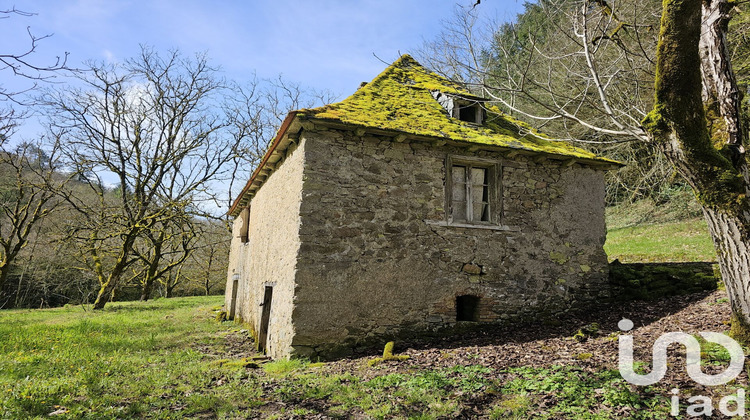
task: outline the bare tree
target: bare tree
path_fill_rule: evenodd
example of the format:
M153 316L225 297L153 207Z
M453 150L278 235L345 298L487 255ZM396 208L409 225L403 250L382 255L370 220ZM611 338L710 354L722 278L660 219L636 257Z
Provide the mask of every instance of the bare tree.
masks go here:
M209 295L216 286L225 284L230 238L227 234L226 220L202 220L195 220L189 233L196 240L190 244L189 254L181 253L176 253L166 256L166 260L171 262L186 255L189 256L159 276L156 283L162 296L169 298L173 296L178 287L181 293Z
M640 123L649 111L653 102L654 59L658 18L654 13L659 10L657 2L629 3L621 8L614 8L618 3L611 4L590 0L545 0L534 6L539 19L545 19L546 23L533 31L520 34L511 28L503 34L509 38L494 43L497 56L489 58L485 55L476 56L468 65L475 75L477 89L494 99L510 112L534 121L563 140L595 144L647 140ZM519 36L526 38L521 43Z
M63 187L68 180L66 176L57 172L58 152L57 144L47 153L38 144L24 143L8 151L4 143L0 143L0 299L10 272L19 254L27 245L34 229L45 217L50 215L60 204L55 192ZM4 307L5 301L0 300L0 308Z
M70 70L67 66L68 52L61 57L56 57L54 61L44 64L40 64L31 60L32 55L36 50L40 41L50 37L50 34L39 36L34 35L29 26L27 30L28 41L24 47L14 52L0 52L0 72L10 72L14 75L31 82L29 85L18 90L9 89L0 85L0 101L7 101L20 102L20 96L36 89L39 81L48 81L56 75L60 70ZM14 17L30 17L36 14L13 8L7 9L0 9L0 21Z
M68 52L43 65L32 57L40 42L52 35L37 36L27 27L27 42L20 42L8 51L0 52L0 74L13 77L14 82L22 81L20 87L10 87L0 83L0 162L0 300L9 275L21 252L28 244L35 227L37 231L41 221L59 206L59 202L53 192L67 182L67 177L57 171L58 143L54 140L49 151L45 152L42 145L26 142L19 144L11 139L28 112L28 94L35 91L41 82L48 82L62 70L72 70L67 67ZM0 9L0 22L15 18L31 17L36 14L13 8ZM7 301L1 300L0 309Z
M162 295L166 298L170 298L174 296L174 292L177 287L181 285L187 280L189 281L189 278L182 273L184 268L182 265L178 265L175 270L171 270L163 276L158 279L159 283L162 288Z
M459 11L438 40L427 44L421 55L435 69L449 77L456 74L478 94L495 99L497 105L510 114L533 123L534 127L557 140L570 141L628 163L627 167L608 175L607 199L609 203L645 197L659 198L663 189L668 192L674 169L656 149L645 144L646 136L638 126L650 109L653 101L654 58L661 5L657 0L642 2L599 2L579 0L543 0L526 4L526 11L516 22L499 25L480 21L472 12Z
M204 57L186 58L176 51L162 56L144 47L140 56L120 65L92 64L88 72L76 74L84 87L50 90L40 98L42 104L51 105L51 130L64 137L65 171L73 171L75 180L57 193L67 204L65 229L51 241L68 250L75 250L79 264L65 264L67 270L82 270L98 279L100 285L95 307L101 308L131 272L142 281L143 295L148 296L155 281L169 276L169 293L182 281L181 266L194 249L202 231L192 229L204 219L218 217L216 207L231 204L234 179L245 179L257 164L283 115L290 109L314 105L321 96L283 79L252 81L241 89L222 80ZM36 92L39 82L48 81L60 70L67 70L67 55L42 65L32 57L38 43L50 35L38 37L29 29L26 48L0 55L0 68L29 82L22 88L6 88L0 85L0 101L10 101L13 105L0 110L0 142L4 145L21 120L28 93ZM30 17L34 14L13 8L0 11L0 19ZM214 253L209 273L220 269L225 262ZM36 284L27 276L40 270L23 270L27 290Z
M229 229L224 222L216 221L207 221L203 226L204 233L201 237L200 245L192 256L192 264L196 267L197 271L196 276L202 287L206 295L210 295L213 288L220 284L223 285L226 279L227 265L227 257L229 253L230 242L231 238L224 233Z
M236 190L242 187L251 172L259 163L271 137L273 128L269 124L261 83L254 75L251 80L243 85L236 85L232 88L236 94L227 97L223 105L227 114L231 117L229 128L232 137L238 140L241 146L232 163L233 172L228 187L229 194L223 204L228 210L234 201Z
M134 253L140 261L139 269L135 269L134 278L139 279L141 287L141 302L150 299L155 283L184 262L196 248L196 243L202 234L192 215L184 209L175 209L180 212L164 219L150 229L146 230L134 247Z
M230 167L237 154L241 139L226 134L229 119L217 105L227 86L203 54L187 59L175 50L163 57L144 46L140 55L121 66L93 64L89 73L80 77L86 87L82 89L71 88L49 92L44 99L54 112L51 116L53 125L66 134L63 149L68 164L74 166L83 183L96 200L83 199L71 189L64 195L67 201L86 221L70 228L69 237L78 247L82 259L101 284L94 308L103 308L129 267L140 258L133 252L137 240L157 230L178 215L182 216L181 208L199 210L203 204L217 201L216 192L211 190L210 183L226 180L232 172ZM116 180L118 191L106 188L104 176Z
M235 84L232 89L234 94L226 97L224 107L227 114L231 116L230 134L241 143L241 149L235 159L234 165L235 171L231 178L226 205L228 209L234 201L236 189L241 188L259 163L274 137L276 131L289 111L302 108L307 108L333 102L334 96L330 91L316 91L286 80L280 75L274 79L258 79L254 77L244 84Z

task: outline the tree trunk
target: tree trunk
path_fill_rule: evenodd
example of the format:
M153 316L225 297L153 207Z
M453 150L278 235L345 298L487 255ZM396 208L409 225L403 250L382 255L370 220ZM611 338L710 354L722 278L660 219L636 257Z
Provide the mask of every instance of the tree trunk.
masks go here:
M90 247L90 252L94 261L95 268L94 270L101 286L93 307L96 310L103 309L108 300L113 301L117 287L123 274L127 268L132 262L129 258L132 248L137 236L138 230L133 228L128 234L122 245L119 255L113 266L109 275L105 275L97 249L94 245ZM93 234L93 239L97 240L97 230Z
M737 83L728 60L724 37L728 24L730 5L724 0L664 0L657 56L655 96L654 108L644 120L643 125L650 138L665 154L692 187L702 208L716 249L721 272L726 286L732 311L731 336L746 344L750 344L750 207L748 203L748 175L742 143L743 137Z
M147 301L152 293L153 287L153 279L149 278L147 278L142 287L142 292L140 297L140 301Z
M99 292L93 306L93 309L98 310L103 309L108 301L110 300L114 293L115 288L119 280L119 274L115 279L114 274L109 276L109 277L105 283L101 285Z
M156 277L157 266L158 262L153 260L146 273L145 279L142 283L142 292L140 297L140 301L147 301L150 297L152 293L154 281L155 281Z
M146 301L149 299L152 292L154 282L156 279L158 270L158 266L162 256L162 246L164 242L165 231L163 229L159 234L158 239L152 239L151 241L153 245L151 252L151 258L146 260L148 267L142 286L142 293L139 301ZM149 238L153 238L150 234Z
M12 263L15 259L21 248L20 244L13 246L8 244L3 246L0 263L0 297L3 297L3 292L10 274L11 270L13 267Z
M105 281L100 281L101 286L93 307L96 310L103 309L107 302L114 300L115 292L121 278L123 272L126 268L128 264L127 259L127 254L123 253L114 266L111 273L107 276Z
M732 312L730 335L739 341L750 344L750 275L750 250L748 238L748 222L725 212L704 208L704 215L707 222L711 236L714 241L722 277L725 284Z
M0 299L2 299L4 295L4 291L8 276L9 276L10 269L10 265L8 264L4 264L6 265L0 266ZM0 305L0 309L2 309L4 305Z
M205 295L209 297L211 285L211 270L212 264L214 257L214 253L213 249L211 249L206 267L204 282Z

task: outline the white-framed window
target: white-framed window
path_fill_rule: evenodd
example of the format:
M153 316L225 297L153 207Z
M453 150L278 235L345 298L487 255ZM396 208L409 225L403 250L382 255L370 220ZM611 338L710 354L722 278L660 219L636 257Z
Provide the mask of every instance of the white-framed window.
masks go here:
M479 159L448 157L446 163L446 203L448 224L500 224L500 201L499 183L500 164L494 161Z

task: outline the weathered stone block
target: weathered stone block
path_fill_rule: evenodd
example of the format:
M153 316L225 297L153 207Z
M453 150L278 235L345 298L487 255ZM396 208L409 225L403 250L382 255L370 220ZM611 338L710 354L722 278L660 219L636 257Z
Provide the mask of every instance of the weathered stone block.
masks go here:
M478 275L482 273L482 267L478 265L469 263L467 263L463 265L462 270L466 273L474 275Z

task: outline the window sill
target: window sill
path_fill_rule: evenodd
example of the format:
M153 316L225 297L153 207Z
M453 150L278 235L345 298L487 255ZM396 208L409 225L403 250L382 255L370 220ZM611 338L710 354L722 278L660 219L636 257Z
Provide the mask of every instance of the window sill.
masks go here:
M456 222L439 221L425 220L425 223L436 226L449 227L464 228L479 229L500 231L515 232L519 232L521 228L510 226L487 224L456 223Z

